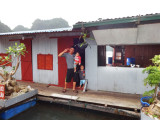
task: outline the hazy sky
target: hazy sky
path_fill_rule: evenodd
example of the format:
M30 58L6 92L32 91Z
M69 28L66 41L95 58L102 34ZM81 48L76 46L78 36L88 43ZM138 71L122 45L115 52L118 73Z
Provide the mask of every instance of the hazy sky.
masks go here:
M129 16L133 16L141 14L141 15L153 13L160 13L160 0L0 0L0 21L6 24L13 29L14 27L18 25L22 25L26 27L31 27L33 21L38 18L45 20L46 19L50 19L60 17L66 19L69 23L69 25L73 25L75 23L79 21L93 21L98 19L99 18L104 18L102 19L111 18L124 17Z

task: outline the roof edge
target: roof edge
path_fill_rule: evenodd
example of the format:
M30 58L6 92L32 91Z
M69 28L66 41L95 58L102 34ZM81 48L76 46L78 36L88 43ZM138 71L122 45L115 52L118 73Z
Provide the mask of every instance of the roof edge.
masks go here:
M111 24L117 24L124 23L128 23L140 21L143 21L156 20L160 19L160 14L156 13L158 14L156 14L141 16L140 15L138 16L124 18L120 18L110 19L97 21L89 22L85 23L87 22L76 23L78 24L73 25L73 29L77 28L81 28L83 23L84 28L85 27L90 27L99 26Z

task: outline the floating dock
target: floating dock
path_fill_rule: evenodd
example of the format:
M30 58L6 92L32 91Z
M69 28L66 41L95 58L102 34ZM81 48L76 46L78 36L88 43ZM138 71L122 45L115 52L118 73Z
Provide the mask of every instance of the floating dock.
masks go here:
M49 86L46 84L35 83L29 82L25 82L19 81L19 84L28 86L29 84L32 88L37 89L38 89L38 94L37 99L43 101L55 102L56 103L68 105L78 107L89 109L106 112L115 114L133 117L140 118L140 111L141 107L140 100L140 95L132 94L127 94L110 92L98 91L94 91L88 90L88 91L84 93L83 93L80 89L78 93L75 93L71 90L73 89L67 89L67 91L66 93L62 93L62 89L64 88L53 86Z
M31 107L33 107L36 103L37 93L38 95L38 90L34 89L32 90L29 91L29 92L19 95L20 96L11 97L4 99L0 99L0 119L5 120L7 120L13 117L18 114L19 114L24 111L30 108Z

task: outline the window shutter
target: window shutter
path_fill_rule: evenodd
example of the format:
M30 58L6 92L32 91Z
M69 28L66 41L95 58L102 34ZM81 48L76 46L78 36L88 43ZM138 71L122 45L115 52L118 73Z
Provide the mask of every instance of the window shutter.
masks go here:
M46 70L53 70L53 55L48 54L47 56L46 54Z
M106 46L98 46L98 66L106 66Z
M38 54L37 57L37 67L38 69L47 70L53 70L53 55L49 54Z
M45 62L46 64L45 59L45 55L39 54L37 56L37 62L38 66L37 64L38 69L45 69Z

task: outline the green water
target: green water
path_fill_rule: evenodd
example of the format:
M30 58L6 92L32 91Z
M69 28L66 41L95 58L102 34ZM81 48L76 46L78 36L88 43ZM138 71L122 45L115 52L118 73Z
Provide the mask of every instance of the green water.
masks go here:
M137 120L139 119L135 119L127 117L115 115L106 113L93 111L84 109L76 108L62 105L50 103L43 102L39 102L35 107L31 108L28 110L22 113L11 119L9 120Z

